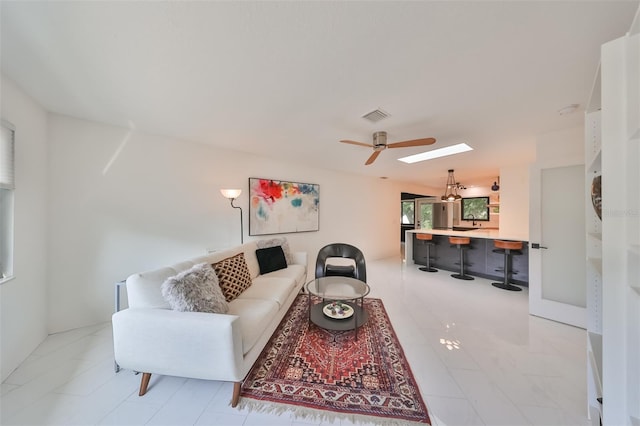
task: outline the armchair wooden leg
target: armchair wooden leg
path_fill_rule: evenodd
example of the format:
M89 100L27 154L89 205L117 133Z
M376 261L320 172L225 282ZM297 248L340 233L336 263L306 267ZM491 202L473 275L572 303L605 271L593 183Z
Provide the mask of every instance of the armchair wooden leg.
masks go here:
M239 401L240 393L242 382L234 382L234 385L232 398L231 405L232 407L236 407Z
M150 379L151 375L151 373L143 373L142 375L139 393L139 396L142 396L146 394Z

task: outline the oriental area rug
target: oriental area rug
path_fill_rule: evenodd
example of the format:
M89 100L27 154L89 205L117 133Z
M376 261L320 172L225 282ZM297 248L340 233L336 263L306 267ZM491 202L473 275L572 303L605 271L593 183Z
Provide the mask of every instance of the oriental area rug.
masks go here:
M239 407L251 410L276 413L289 411L299 416L316 420L331 420L343 417L354 422L370 422L378 424L430 424L429 415L414 378L381 300L372 298L364 298L364 306L369 316L367 322L358 329L358 341L354 331L329 331L309 323L307 295L299 295L269 341L242 385Z

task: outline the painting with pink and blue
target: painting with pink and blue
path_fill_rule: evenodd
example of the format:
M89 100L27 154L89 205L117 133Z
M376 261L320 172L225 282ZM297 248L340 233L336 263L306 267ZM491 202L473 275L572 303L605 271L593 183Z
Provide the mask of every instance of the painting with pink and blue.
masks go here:
M315 231L319 231L319 185L313 184L257 178L249 178L249 235L259 235Z

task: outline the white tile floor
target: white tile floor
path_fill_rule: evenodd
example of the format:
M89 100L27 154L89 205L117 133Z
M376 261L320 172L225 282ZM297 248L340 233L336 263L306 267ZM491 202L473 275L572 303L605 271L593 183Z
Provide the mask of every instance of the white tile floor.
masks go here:
M399 258L369 262L367 274L373 297L382 299L411 366L435 425L586 425L586 336L583 330L528 315L527 292L509 292L494 288L488 280L461 281L451 278L449 272L428 273L419 271L414 264L404 267ZM2 385L0 423L4 425L245 425L298 425L321 424L286 414L275 415L243 411L230 408L231 385L227 383L170 377L154 376L147 396L138 397L139 376L125 370L117 374L113 371L111 326L107 323L49 336L25 362ZM333 425L351 425L347 420L334 420Z

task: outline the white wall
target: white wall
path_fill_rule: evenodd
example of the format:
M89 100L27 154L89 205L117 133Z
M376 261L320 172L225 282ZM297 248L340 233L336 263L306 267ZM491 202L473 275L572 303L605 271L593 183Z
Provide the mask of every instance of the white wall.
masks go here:
M529 236L529 165L515 165L500 168L500 230L506 235L516 235Z
M580 164L584 164L584 127L576 127L574 128L542 134L537 136L536 141L536 163L544 164L547 167L562 167L567 165Z
M458 192L463 197L490 196L490 203L499 203L499 214L494 213L491 207L490 222L476 222L476 226L484 228L499 228L503 235L517 235L526 240L529 232L529 164L504 167L500 168L500 188L498 192L493 192L489 186L475 186ZM460 220L459 226L472 226L472 221Z
M0 373L3 381L37 346L47 336L47 257L46 253L47 243L47 146L47 114L41 107L28 97L11 81L2 76L1 81L1 110L2 118L12 123L16 128L15 137L16 187L14 209L14 250L14 279L0 285Z
M232 187L245 189L236 204L244 208L245 241L259 237L248 237L248 199L246 193L249 176L320 184L320 232L286 234L293 249L308 251L311 274L316 253L323 245L333 242L346 242L360 247L368 260L400 254L400 191L425 192L433 189L405 185L375 178L368 178L309 167L302 164L291 164L205 145L143 134L124 129L54 114L49 116L50 130L50 214L51 235L49 247L50 261L50 331L58 331L109 320L113 309L113 284L132 273L161 266L205 253L205 249L229 247L239 243L239 215L220 194L219 189Z
M500 172L500 230L506 235L520 235L524 238L530 239L529 233L530 195L529 191L530 187L529 164L502 166ZM554 167L559 167L568 164L582 164L584 160L584 129L580 127L557 131L538 135L536 141L536 162Z

